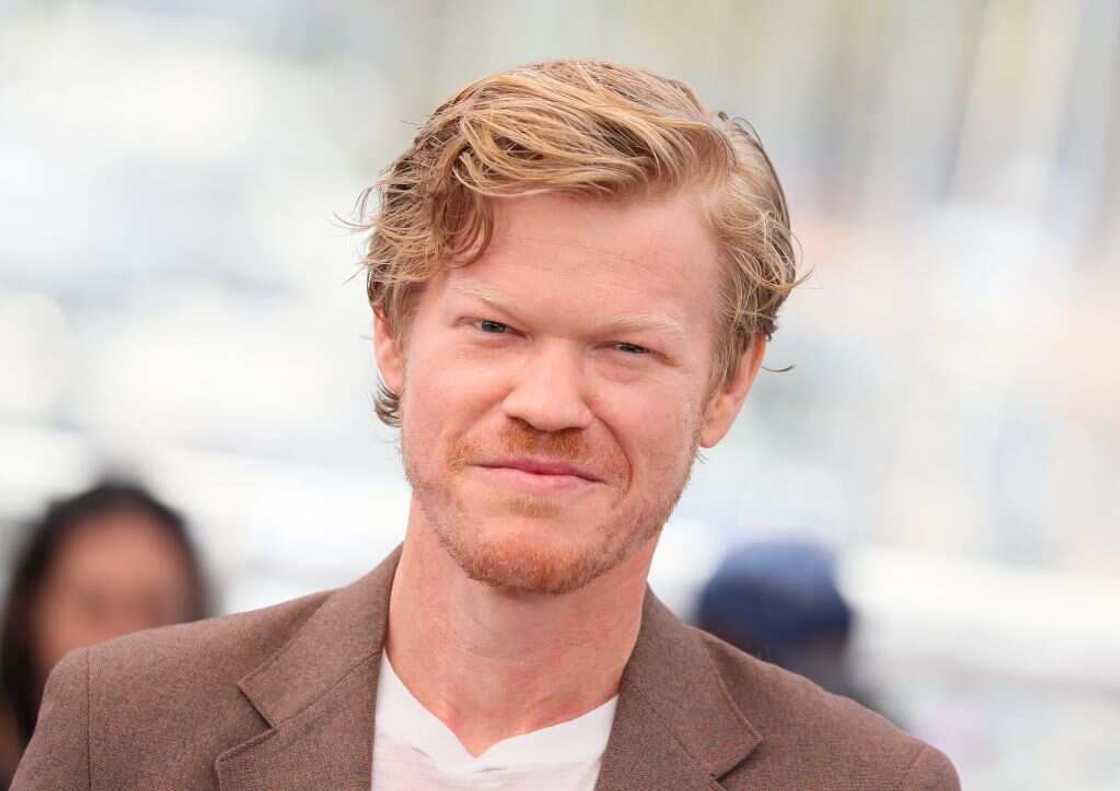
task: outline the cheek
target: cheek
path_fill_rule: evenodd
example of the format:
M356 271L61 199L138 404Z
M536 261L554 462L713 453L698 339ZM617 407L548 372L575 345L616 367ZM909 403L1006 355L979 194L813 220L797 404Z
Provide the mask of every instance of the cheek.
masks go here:
M636 477L660 479L679 475L682 467L687 467L691 460L699 426L699 408L697 400L675 388L640 394L631 390L611 400L616 404L611 410L604 409L601 414L631 463Z
M467 361L451 353L435 354L427 350L418 350L417 354L410 356L402 396L402 440L406 449L415 458L429 455L441 445L446 446L465 433L501 402L503 392L495 372L476 366L466 365Z

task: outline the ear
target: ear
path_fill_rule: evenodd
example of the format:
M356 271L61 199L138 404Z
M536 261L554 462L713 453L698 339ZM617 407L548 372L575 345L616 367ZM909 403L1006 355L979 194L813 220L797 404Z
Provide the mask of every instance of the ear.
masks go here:
M765 336L758 332L753 338L749 346L739 359L736 369L730 378L719 385L709 399L701 427L699 441L700 447L709 448L717 444L725 435L736 418L761 366L767 342Z
M381 378L387 388L398 395L402 392L404 380L404 362L403 341L390 325L382 312L378 311L374 315L374 349L375 357Z

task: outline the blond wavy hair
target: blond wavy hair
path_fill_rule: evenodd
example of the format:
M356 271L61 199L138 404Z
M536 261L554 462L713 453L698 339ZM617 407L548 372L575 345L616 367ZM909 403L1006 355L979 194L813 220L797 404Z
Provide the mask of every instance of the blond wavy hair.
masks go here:
M358 225L370 232L364 260L369 301L377 319L401 338L422 284L447 268L469 264L485 250L493 231L493 209L495 200L542 193L561 193L595 199L628 199L695 187L706 189L709 219L721 251L725 272L721 289L720 331L714 352L713 383L727 380L756 336L772 336L778 309L798 280L786 198L775 171L754 130L747 123L708 111L686 84L642 70L599 61L563 60L525 66L475 81L436 109L382 179L362 194L358 211L367 218ZM399 426L400 398L382 384L374 404L380 420ZM370 218L364 208L375 194L380 211Z

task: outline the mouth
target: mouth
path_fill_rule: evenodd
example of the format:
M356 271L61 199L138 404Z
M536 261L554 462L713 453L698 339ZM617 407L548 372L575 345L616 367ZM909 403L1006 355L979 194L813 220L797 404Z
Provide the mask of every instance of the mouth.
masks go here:
M602 478L588 469L569 463L542 459L522 458L507 458L478 463L474 466L496 481L517 487L540 493L560 492L573 490L604 482Z

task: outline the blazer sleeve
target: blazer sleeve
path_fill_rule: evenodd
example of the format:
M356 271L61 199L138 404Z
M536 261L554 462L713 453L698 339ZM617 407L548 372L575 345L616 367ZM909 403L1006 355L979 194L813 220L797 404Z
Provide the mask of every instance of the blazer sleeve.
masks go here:
M920 751L901 782L897 787L897 791L960 791L961 787L957 773L952 763L942 752L926 745Z
M56 666L47 683L34 735L17 769L10 791L87 791L91 788L89 732L89 650L85 649L70 653Z

